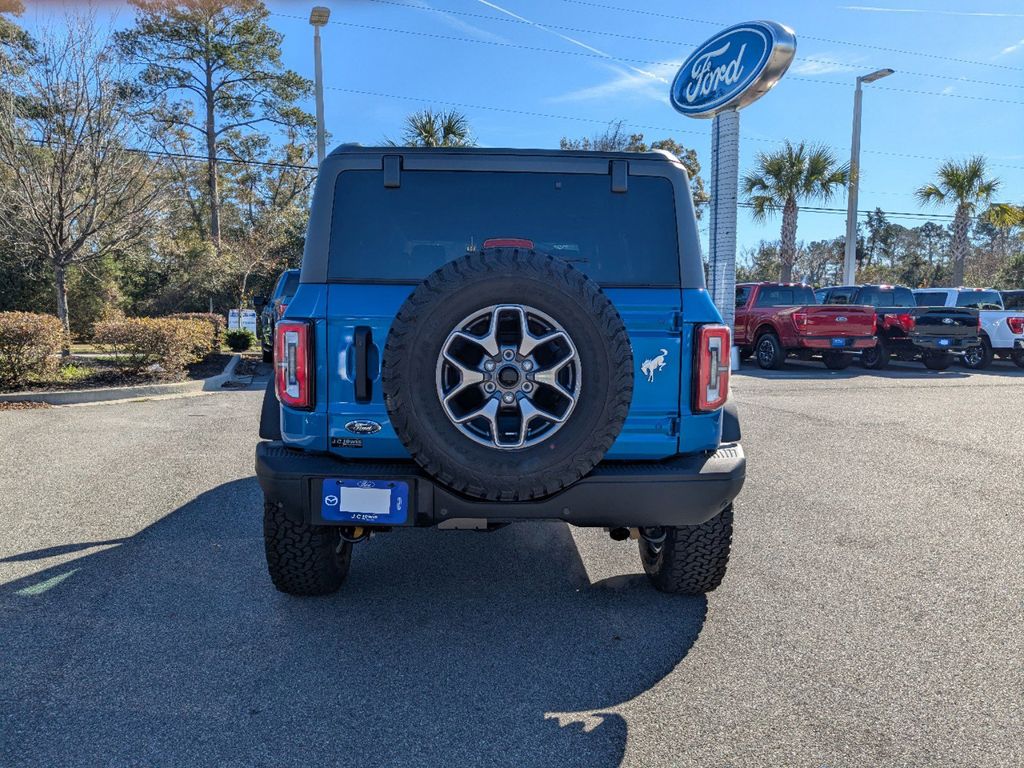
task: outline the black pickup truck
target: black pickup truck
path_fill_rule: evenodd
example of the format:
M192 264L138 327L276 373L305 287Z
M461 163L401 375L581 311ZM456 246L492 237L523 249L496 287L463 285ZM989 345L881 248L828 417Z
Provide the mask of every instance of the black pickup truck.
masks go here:
M966 308L918 307L912 291L907 287L886 285L833 286L815 293L822 304L852 304L873 306L877 311L877 345L862 352L861 361L865 368L876 370L885 368L893 356L906 361L919 359L931 370L944 370L952 364L954 355L960 355L978 344L979 321L977 310Z

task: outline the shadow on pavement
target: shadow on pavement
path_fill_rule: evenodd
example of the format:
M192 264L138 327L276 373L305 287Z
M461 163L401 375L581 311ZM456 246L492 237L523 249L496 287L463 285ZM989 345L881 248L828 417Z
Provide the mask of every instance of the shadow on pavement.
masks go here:
M253 478L219 485L121 544L0 587L0 681L0 765L187 765L615 766L624 756L628 723L609 709L653 687L683 659L698 637L707 610L704 598L673 598L653 591L642 575L616 577L590 585L568 528L560 523L512 526L488 535L471 532L400 531L357 546L348 583L335 597L299 600L275 592L266 577L262 549L259 490Z
M21 562L26 562L73 553L96 547L108 546L123 543L126 539L111 539L113 540L96 541L54 546L22 553L4 558L0 558L0 563Z
M1024 370L1009 362L997 361L984 370L970 370L956 363L944 371L931 371L922 364L914 362L893 362L882 371L866 370L855 361L849 368L839 371L832 371L819 362L790 360L779 370L762 370L755 362L747 360L742 363L740 370L734 371L734 375L763 379L828 379L839 380L865 377L893 379L919 379L924 380L982 378L1024 378Z

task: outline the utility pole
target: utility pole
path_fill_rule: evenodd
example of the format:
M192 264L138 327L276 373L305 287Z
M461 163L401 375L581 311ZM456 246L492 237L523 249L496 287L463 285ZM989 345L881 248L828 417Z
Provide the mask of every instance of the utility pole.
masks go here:
M854 286L856 279L857 206L858 208L860 143L862 104L862 83L870 83L893 74L895 70L887 68L875 71L867 75L857 77L854 99L850 168L849 174L843 284Z
M330 9L318 5L311 10L309 22L314 27L315 90L316 110L316 127L317 161L318 166L323 162L325 155L325 138L324 115L323 82L320 29L327 24L330 16Z

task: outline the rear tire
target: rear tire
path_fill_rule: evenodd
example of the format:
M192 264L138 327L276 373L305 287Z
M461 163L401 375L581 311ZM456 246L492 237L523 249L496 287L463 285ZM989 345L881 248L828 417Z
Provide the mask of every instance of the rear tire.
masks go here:
M843 370L847 368L851 365L853 358L851 354L847 353L835 352L830 351L823 354L823 361L827 368L831 370Z
M731 505L714 517L698 526L668 527L664 529L666 537L658 550L642 536L639 541L640 557L647 576L659 591L676 594L699 595L712 591L720 585L726 573L730 550L733 525L733 509Z
M778 337L774 332L766 332L756 341L755 352L758 365L765 370L777 370L782 367L785 357L785 352L782 347Z
M1024 368L1024 348L1015 348L1012 352L1010 356L1012 361L1020 368Z
M882 340L878 339L876 346L865 350L861 353L861 361L863 368L871 370L881 370L887 367L891 359L891 352Z
M982 370L990 366L994 358L994 352L988 339L982 336L979 346L968 348L964 353L961 359L962 366L972 370Z
M296 596L318 596L333 593L341 586L350 569L352 544L341 539L339 529L295 521L287 516L283 508L265 499L264 510L264 537L267 566L273 584L279 591Z
M934 371L942 371L946 370L951 366L953 359L951 354L943 352L925 352L923 356L922 361L927 368Z

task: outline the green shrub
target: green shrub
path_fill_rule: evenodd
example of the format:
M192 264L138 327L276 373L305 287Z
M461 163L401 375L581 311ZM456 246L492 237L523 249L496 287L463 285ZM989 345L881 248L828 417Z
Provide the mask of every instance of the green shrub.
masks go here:
M23 384L30 378L52 374L56 369L60 354L66 339L64 327L55 316L23 312L0 312L0 385L11 389Z
M252 332L247 329L235 329L227 332L225 338L227 344L232 351L239 352L243 352L251 348L256 343L256 337Z
M192 313L179 313L170 315L170 319L200 320L209 323L212 329L214 350L219 350L223 340L224 331L226 327L226 321L223 315L215 313L203 313L196 312Z
M93 331L94 342L106 352L115 355L114 363L122 373L136 373L158 366L165 372L172 373L182 371L187 364L200 360L213 351L213 345L210 324L204 320L163 318L125 318L118 320L102 321L95 324Z

